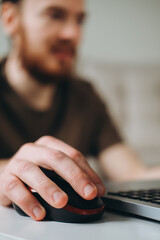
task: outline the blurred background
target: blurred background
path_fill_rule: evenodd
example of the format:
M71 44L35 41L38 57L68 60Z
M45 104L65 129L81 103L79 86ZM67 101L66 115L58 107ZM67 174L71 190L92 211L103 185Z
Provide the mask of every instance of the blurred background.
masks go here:
M117 126L124 138L147 164L153 165L160 162L160 0L92 0L86 0L87 9L88 15L86 25L84 28L84 35L82 44L80 48L77 69L78 73L94 84L97 90L105 101ZM8 42L4 35L0 25L0 56L6 55L8 49Z

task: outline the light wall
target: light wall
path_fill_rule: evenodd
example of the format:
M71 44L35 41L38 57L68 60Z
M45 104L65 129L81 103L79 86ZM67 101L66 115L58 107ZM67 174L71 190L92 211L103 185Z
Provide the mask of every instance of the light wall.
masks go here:
M158 0L87 0L87 6L89 14L87 25L85 30L85 34L84 43L82 49L82 56L88 57L92 59L104 61L109 62L126 62L156 63L160 63L160 1Z
M0 57L6 54L8 50L8 42L4 34L2 29L2 25L0 21Z

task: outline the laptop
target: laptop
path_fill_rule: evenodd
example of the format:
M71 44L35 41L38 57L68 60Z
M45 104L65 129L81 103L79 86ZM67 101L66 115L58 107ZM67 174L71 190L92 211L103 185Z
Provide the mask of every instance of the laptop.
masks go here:
M135 182L115 183L111 183L105 184L106 186L107 192L105 196L103 198L104 204L105 202L106 210L112 211L112 210L121 212L122 213L128 213L139 216L158 221L160 221L160 180L158 181L139 181Z

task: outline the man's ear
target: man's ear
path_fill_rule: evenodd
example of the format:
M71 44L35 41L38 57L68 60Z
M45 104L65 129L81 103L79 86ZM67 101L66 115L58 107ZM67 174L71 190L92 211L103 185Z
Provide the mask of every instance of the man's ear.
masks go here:
M1 18L3 27L5 32L8 36L13 37L17 32L19 28L19 16L18 9L17 5L9 2L7 2L3 4L1 8Z

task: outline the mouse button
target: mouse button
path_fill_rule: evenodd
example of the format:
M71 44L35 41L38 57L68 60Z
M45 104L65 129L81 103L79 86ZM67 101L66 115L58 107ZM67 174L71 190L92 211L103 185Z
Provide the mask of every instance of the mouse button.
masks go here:
M74 191L73 191L71 195L69 192L68 197L68 202L71 206L76 207L82 209L94 209L102 207L104 205L101 199L97 197L91 200L86 200L79 195Z
M68 195L68 202L71 206L84 209L91 209L95 208L95 209L103 206L104 205L102 200L101 199L97 197L91 200L87 200L83 198L73 189L69 183L65 181L66 182L60 183L62 184L58 186Z

